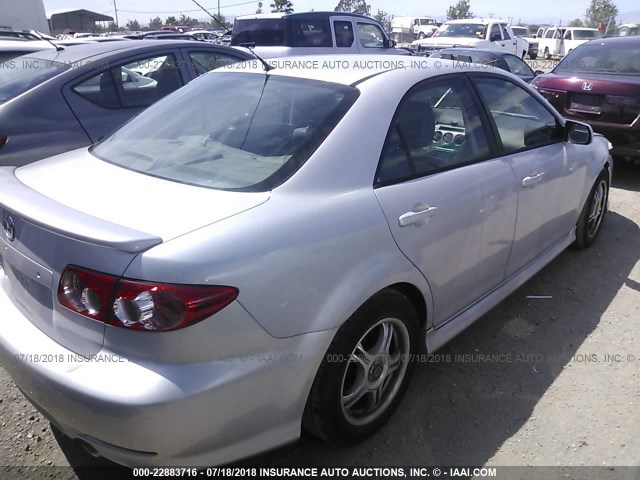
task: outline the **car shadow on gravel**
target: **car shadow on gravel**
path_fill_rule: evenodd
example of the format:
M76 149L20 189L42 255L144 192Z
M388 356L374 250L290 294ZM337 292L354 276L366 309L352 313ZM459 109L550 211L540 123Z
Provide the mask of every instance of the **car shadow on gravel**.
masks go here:
M629 281L628 276L640 256L640 228L632 220L610 211L595 246L583 251L567 250L521 288L442 349L430 361L418 364L405 398L388 424L372 438L351 447L333 447L307 435L294 444L242 461L240 466L479 465L483 465L527 422L541 398L562 371L581 359L575 356L578 348L600 323L617 291ZM107 461L90 457L76 442L63 438L58 442L80 480L131 478L131 471ZM552 298L526 298L531 296Z
M588 360L575 352L606 315L608 306L623 285L640 256L640 229L633 221L614 212L609 213L596 245L584 251L567 250L522 287L437 353L431 362L418 364L405 398L389 423L374 437L352 447L332 447L306 435L292 446L244 461L245 465L304 466L483 465L527 422L537 404L559 374L574 363ZM532 299L527 296L552 297Z
M615 161L614 166L614 174L612 187L629 191L640 192L640 165L636 165L629 162L621 161Z

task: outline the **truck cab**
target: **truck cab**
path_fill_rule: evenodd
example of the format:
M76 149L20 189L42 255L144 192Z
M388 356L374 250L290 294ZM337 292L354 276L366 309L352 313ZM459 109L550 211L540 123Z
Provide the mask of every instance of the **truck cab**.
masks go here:
M261 58L275 58L296 55L349 54L409 54L406 50L396 49L395 45L378 22L366 16L342 12L307 12L287 14L281 13L248 15L235 18L231 46L251 46Z
M525 57L529 48L527 41L515 35L506 21L497 19L459 19L445 22L430 38L420 39L413 42L412 46L418 53L422 52L427 55L443 48L462 47L472 47L493 50L497 50L513 54L521 58Z

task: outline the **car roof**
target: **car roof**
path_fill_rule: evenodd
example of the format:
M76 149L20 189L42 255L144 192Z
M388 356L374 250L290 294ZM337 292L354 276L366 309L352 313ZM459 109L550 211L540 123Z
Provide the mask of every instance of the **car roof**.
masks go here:
M356 17L371 20L373 18L361 14L348 12L330 11L316 11L312 12L289 13L289 14L280 12L276 13L252 14L235 17L239 20L252 19L277 19L281 18L302 19L306 19L310 20L317 19L324 19L336 16L343 16Z
M443 71L441 65L443 61L449 62L449 60L419 57L366 54L364 55L319 55L297 56L268 59L268 63L276 68L269 70L268 75L284 76L316 80L347 85L355 85L373 77L419 68L430 72L431 76L440 73L451 73L451 70ZM265 73L263 68L258 60L250 61L231 65L217 70L219 71ZM476 71L473 66L456 67L456 71Z
M600 44L617 43L640 43L640 36L624 36L620 37L606 37L592 40L587 43L591 44L602 43Z
M54 48L49 42L43 41L22 41L6 40L0 39L0 50L5 51L17 50L22 51L37 51L51 49L49 50L54 50Z
M106 42L93 42L80 45L71 46L60 51L57 51L52 48L48 50L44 50L40 52L39 57L44 60L48 60L66 63L80 62L89 58L97 58L111 54L116 52L125 51L129 53L134 53L161 49L164 47L193 47L196 42L189 40L157 40L146 42L139 40L122 40L124 41ZM220 45L216 45L204 42L197 42L198 47L204 49L212 48L219 49L229 48Z

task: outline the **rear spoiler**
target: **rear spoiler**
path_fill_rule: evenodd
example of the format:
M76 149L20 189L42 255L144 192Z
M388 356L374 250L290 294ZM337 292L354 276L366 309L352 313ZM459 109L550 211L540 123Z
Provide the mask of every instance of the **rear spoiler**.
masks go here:
M4 210L15 213L25 220L47 230L59 235L91 244L126 252L135 253L143 251L156 245L162 243L162 239L156 236L111 223L68 207L45 196L23 184L14 174L16 167L0 167L0 206Z

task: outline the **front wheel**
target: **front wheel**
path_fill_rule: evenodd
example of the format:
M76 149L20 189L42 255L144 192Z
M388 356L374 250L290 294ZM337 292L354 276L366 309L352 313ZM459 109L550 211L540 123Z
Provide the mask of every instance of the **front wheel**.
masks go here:
M529 58L532 60L538 59L537 58L537 54L532 54L528 56L530 57Z
M547 60L551 60L551 56L548 48L545 48L544 54L544 58Z
M376 432L389 418L398 405L408 385L413 365L411 356L418 348L418 318L414 307L405 296L395 290L385 290L375 295L356 311L337 333L316 375L304 412L303 425L306 430L330 443L344 445L357 442Z
M607 170L603 170L597 179L583 208L577 224L576 235L576 239L573 245L576 248L582 249L591 246L595 241L600 231L603 220L606 214L609 190L609 174Z
M426 36L424 32L420 32L419 37L419 39L423 39L427 37Z

